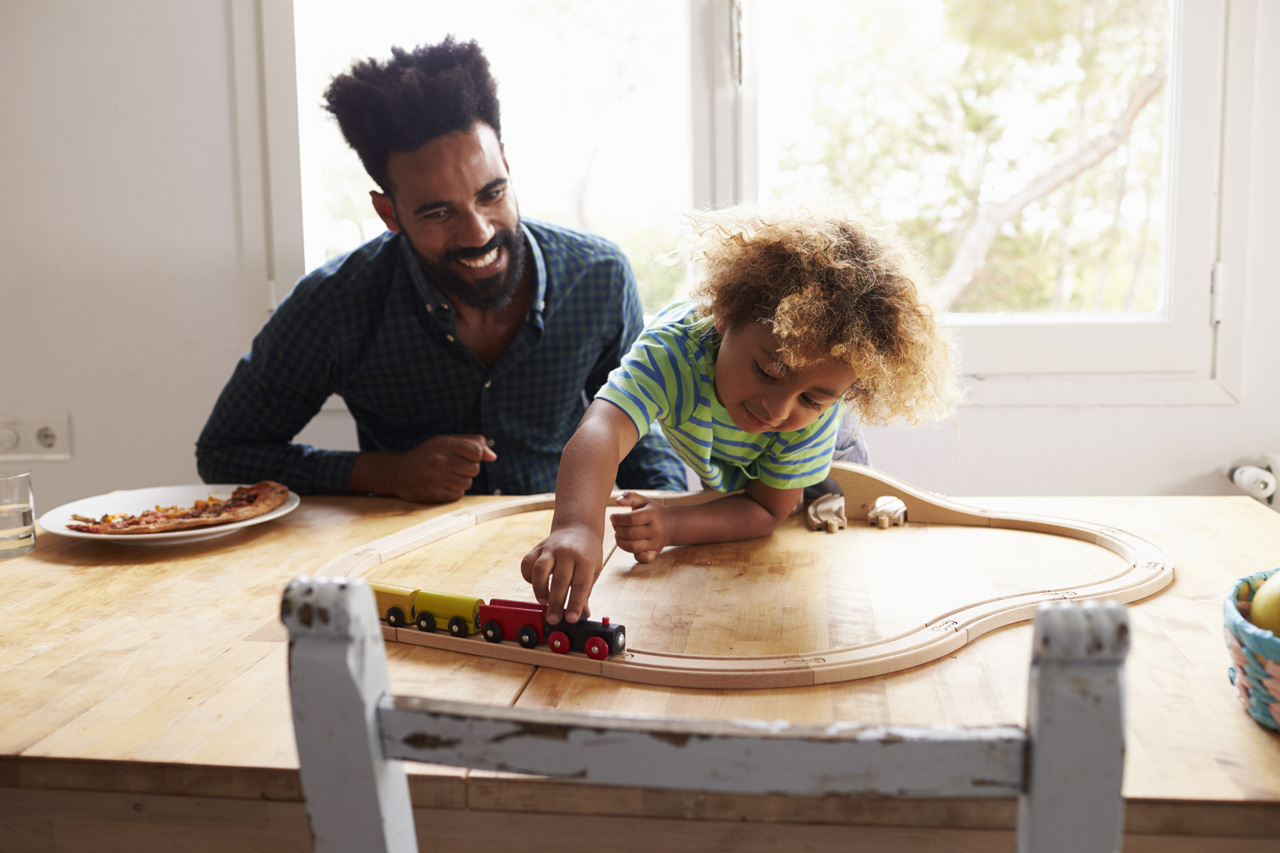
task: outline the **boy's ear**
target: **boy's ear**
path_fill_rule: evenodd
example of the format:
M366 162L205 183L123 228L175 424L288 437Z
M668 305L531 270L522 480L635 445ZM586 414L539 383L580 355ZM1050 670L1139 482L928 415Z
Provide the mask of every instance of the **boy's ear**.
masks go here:
M729 328L729 324L721 317L715 317L713 320L714 326L717 332L722 336L726 334Z

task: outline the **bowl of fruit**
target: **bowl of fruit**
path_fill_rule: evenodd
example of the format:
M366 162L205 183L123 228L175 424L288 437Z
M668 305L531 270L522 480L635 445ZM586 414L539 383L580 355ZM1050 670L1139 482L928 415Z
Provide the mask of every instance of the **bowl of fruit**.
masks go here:
M1226 641L1232 664L1228 674L1248 714L1258 723L1272 729L1280 730L1280 583L1279 568L1253 574L1239 580L1225 603L1225 623Z

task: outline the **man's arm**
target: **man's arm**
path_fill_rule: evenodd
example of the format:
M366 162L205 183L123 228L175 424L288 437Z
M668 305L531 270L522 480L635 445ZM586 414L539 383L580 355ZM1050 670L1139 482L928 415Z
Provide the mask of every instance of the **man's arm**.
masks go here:
M461 498L471 486L473 480L480 472L481 463L497 460L496 454L487 446L484 435L437 435L406 452L366 452L358 455L351 472L350 487L352 491L390 495L413 501L428 503L450 502Z
M265 479L277 480L300 494L347 494L356 452L324 450L292 442L293 437L314 417L329 394L321 384L311 393L280 386L261 364L270 360L256 340L253 351L242 359L218 399L196 445L198 473L206 483L250 483Z
M275 387L276 379L255 366L254 357L258 352L269 361L256 341L255 352L243 358L219 399L197 444L198 473L206 482L237 483L273 479L302 494L376 493L427 503L457 501L470 487L483 462L497 459L481 435L436 435L404 453L323 450L291 441L320 408L328 394L320 377L311 377L315 390L310 399L289 388Z

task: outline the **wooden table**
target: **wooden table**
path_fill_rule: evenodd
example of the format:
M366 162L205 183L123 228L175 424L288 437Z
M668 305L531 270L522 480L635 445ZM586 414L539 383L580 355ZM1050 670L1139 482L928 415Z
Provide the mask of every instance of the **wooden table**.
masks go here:
M307 498L292 515L218 539L166 548L99 543L41 533L34 554L0 563L0 850L140 850L179 842L182 850L307 850L310 843L299 789L285 672L285 635L276 615L284 583L355 547L486 498L435 508L376 498ZM1127 669L1126 851L1276 850L1280 832L1280 737L1248 719L1227 680L1221 604L1234 579L1280 564L1280 516L1247 497L983 498L972 505L1086 520L1127 530L1164 548L1176 566L1176 580L1161 593L1131 606L1133 649ZM945 527L810 533L795 519L770 540L680 550L647 568L613 556L592 599L594 614L626 623L632 646L730 654L778 653L891 628L895 612L933 607L990 579L1073 571L1082 563L1115 558L1093 545L1028 533ZM594 788L543 779L414 767L411 785L420 842L475 850L475 843L529 849L820 850L857 839L861 850L1010 850L1016 810L1011 802L765 797ZM998 630L940 660L899 673L840 684L768 690L691 690L641 685L399 644L388 645L394 692L522 706L662 716L919 725L1023 724L1031 633L1029 623ZM519 558L546 531L550 514L540 511L491 522L379 566L367 578L493 597L529 597L518 571ZM875 566L872 595L856 596L840 580L859 567ZM833 541L847 544L844 569L827 567Z

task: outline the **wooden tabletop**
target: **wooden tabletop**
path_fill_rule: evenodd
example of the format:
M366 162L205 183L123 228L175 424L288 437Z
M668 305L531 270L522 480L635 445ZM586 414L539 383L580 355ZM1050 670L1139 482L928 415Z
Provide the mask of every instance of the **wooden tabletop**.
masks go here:
M0 564L0 831L11 831L16 849L63 849L101 836L102 826L182 826L186 838L222 838L229 825L271 849L305 849L278 606L286 581L317 570L333 557L432 517L493 499L424 508L389 498L309 498L281 519L203 542L165 546L89 541L41 533L34 553ZM891 635L903 623L1018 586L1032 590L1116 570L1116 555L1084 542L1020 531L913 525L888 531L854 527L836 534L812 533L795 517L769 540L670 550L652 565L638 566L615 553L592 596L593 615L626 624L631 646L670 652L731 655L788 654ZM1130 608L1134 636L1127 671L1126 832L1153 840L1176 836L1235 840L1238 850L1269 849L1280 833L1280 738L1246 716L1228 680L1221 605L1235 578L1280 565L1280 515L1246 497L960 499L975 506L1080 519L1125 530L1163 547L1177 568L1174 583ZM941 659L906 671L846 683L762 690L718 690L654 687L400 644L387 646L394 692L497 704L636 715L916 725L1023 724L1032 630L1024 623L993 632ZM857 824L971 833L1013 827L1013 803L860 802L601 790L588 797L570 783L415 767L413 800L444 834L464 814L488 813L491 832L520 831L511 815L574 814L591 821L698 818L721 827L752 822L765 842L781 827ZM550 513L542 510L486 523L367 571L365 578L484 597L530 598L519 572L519 559L547 530Z

